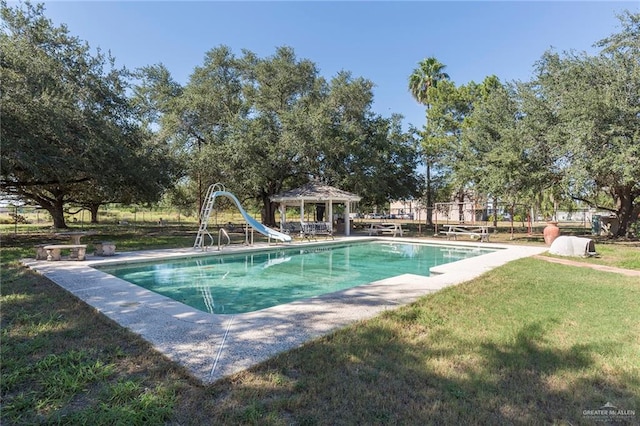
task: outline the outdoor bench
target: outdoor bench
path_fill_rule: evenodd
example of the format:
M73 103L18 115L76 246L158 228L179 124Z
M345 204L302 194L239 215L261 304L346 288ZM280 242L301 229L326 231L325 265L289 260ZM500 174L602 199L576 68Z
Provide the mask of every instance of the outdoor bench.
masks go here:
M310 240L311 238L315 239L319 235L323 235L328 238L334 239L333 235L333 231L329 223L323 222L301 222L301 237Z
M47 261L57 261L61 260L61 250L66 249L70 249L70 253L69 260L85 260L86 253L86 249L87 245L79 244L56 244L52 245L47 245L42 248L47 251Z
M39 244L34 246L36 253L35 259L38 260L46 260L48 255L46 249L45 251L45 246L49 245L47 244Z
M99 256L111 256L115 255L116 245L112 242L101 241L103 242L93 242L94 248L94 255Z

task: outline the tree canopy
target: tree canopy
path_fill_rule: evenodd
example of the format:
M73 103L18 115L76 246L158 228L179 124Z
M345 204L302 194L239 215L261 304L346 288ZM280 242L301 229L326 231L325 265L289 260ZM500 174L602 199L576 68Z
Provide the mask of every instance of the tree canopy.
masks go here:
M166 160L162 146L156 144L140 126L126 96L127 71L113 68L113 59L99 50L93 54L87 44L70 35L65 26L56 27L43 15L43 5L34 6L27 2L21 7L11 8L3 1L0 5L2 17L2 31L0 35L1 65L3 81L0 137L3 143L0 182L2 191L39 204L51 213L56 227L66 227L63 210L68 203L89 207L101 202L130 200L153 201L159 197L171 179L172 167Z
M262 59L247 49L238 57L227 46L219 46L206 53L204 64L196 68L185 88L175 91L172 101L166 101L162 93L172 93L170 79L164 78L161 82L153 76L164 75L158 65L142 71L142 84L136 90L140 98L135 102L143 106L157 98L155 111L161 111L160 132L182 147L194 192L200 197L209 184L220 181L242 198L255 200L262 208L264 223L274 223L275 206L270 200L271 195L313 180L319 181L363 194L364 203L380 204L396 197L412 197L419 193L419 181L416 170L418 147L413 139L401 130L400 116L382 117L371 112L373 83L363 78L354 78L348 71L341 71L328 81L319 75L316 65L310 60L297 58L293 49L286 46L278 47L273 55Z
M620 17L622 31L596 43L603 50L594 57L585 53L547 51L537 63L533 81L503 84L495 77L489 77L480 84L471 83L457 87L453 82L445 81L429 89L427 145L439 154L435 168L446 170L454 187L470 189L478 197L492 197L510 203L539 201L544 193L550 193L554 198L567 197L616 214L620 224L618 235L623 237L640 215L640 39L640 15L627 12ZM602 203L602 193L609 195L609 202Z
M145 66L134 73L115 67L113 58L70 34L66 26L55 27L44 15L44 7L27 2L12 8L1 0L0 64L3 78L1 119L0 191L39 204L51 213L56 227L65 227L64 212L71 205L91 210L94 221L99 205L109 202L154 202L169 190L180 203L199 204L209 183L223 182L243 199L262 207L263 223L274 223L275 207L268 198L276 193L315 180L363 195L363 204L380 205L392 199L416 198L424 188L417 167L421 158L426 166L427 207L432 209L434 188L448 185L462 195L468 190L480 197L494 197L510 203L539 201L543 193L587 203L618 215L620 236L625 235L640 216L640 14L627 12L620 16L621 31L598 42L599 54L548 51L538 61L532 81L504 83L494 76L457 87L444 70L446 66L433 57L422 60L407 80L410 93L427 109L424 129L403 131L401 115L386 117L373 113L373 82L344 70L329 78L321 76L314 61L297 57L292 47L278 46L273 54L263 58L246 49L236 54L227 46L218 46L207 52L184 86L177 83L163 64Z
M640 14L633 15L628 12L619 17L623 31L597 43L602 49L598 55L591 56L584 53L568 52L562 54L552 51L546 52L537 65L537 76L530 86L537 101L528 103L529 108L524 113L543 114L549 119L543 143L550 148L553 162L549 165L557 178L557 182L571 198L615 213L621 223L617 235L624 236L640 214L640 37ZM599 200L601 192L608 194L612 202L603 204Z

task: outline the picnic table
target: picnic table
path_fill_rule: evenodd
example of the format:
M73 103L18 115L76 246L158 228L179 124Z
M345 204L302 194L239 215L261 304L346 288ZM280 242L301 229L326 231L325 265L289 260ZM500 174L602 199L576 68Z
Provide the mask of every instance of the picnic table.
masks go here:
M380 235L389 234L394 237L403 235L403 230L401 224L397 223L371 223L368 232L369 236L376 235Z
M463 235L468 236L472 239L476 238L484 242L489 242L489 227L481 225L480 226L450 225L443 225L443 230L439 233L446 235L447 239L452 239L457 240L457 235Z

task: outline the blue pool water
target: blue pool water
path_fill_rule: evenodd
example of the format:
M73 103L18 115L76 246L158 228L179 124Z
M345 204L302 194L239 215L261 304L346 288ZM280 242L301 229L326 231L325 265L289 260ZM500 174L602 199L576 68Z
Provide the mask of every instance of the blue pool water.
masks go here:
M429 269L434 266L488 253L494 250L420 244L385 242L367 242L363 243L290 248L259 252L213 256L139 264L131 264L100 267L102 271L205 312L220 314L231 314L249 312L341 290L406 273L429 276Z

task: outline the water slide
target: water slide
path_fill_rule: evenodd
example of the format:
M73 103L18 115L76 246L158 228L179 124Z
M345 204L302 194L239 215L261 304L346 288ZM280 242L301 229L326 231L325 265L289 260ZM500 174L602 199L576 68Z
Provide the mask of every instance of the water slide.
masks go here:
M253 229L269 238L285 242L291 242L292 240L291 236L275 230L264 225L248 214L243 208L240 202L234 194L224 190L213 191L213 184L208 193L202 215L201 226L194 247L202 244L202 233L206 232L206 228L216 197L223 196L229 198L235 203L239 211L245 220Z

